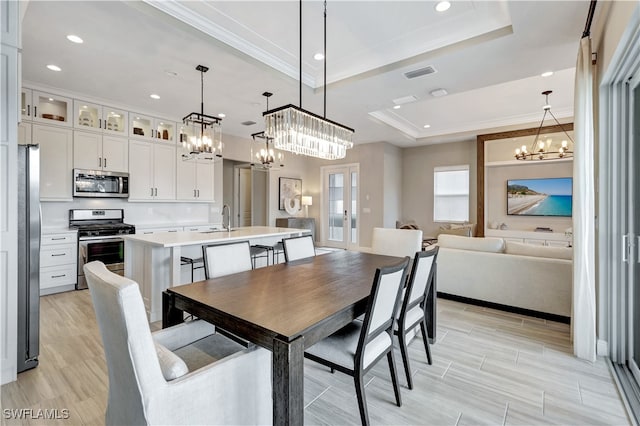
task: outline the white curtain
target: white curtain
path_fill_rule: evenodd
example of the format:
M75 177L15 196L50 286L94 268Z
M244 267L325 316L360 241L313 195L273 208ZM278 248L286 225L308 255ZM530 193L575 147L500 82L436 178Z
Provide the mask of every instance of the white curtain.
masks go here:
M577 357L591 361L596 360L596 310L595 287L595 222L594 141L595 127L593 89L594 81L590 37L584 37L581 41L577 59L574 101L574 127L575 139L573 169L574 180L573 231L574 240L573 301L572 330L574 353Z

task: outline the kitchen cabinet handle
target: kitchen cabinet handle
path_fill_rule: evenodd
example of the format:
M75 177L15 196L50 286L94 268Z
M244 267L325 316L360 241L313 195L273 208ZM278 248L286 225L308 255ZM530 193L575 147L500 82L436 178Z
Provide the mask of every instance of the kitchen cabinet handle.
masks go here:
M193 193L194 199L196 196L196 188L195 190L194 188Z
M101 157L97 158L99 159L98 163L98 167L102 167L102 164Z
M57 257L64 256L67 254L65 253L60 253L58 254L51 254L52 257Z
M157 188L155 188L155 194L153 195L157 196Z
M622 240L622 261L626 263L628 262L628 235L626 234L624 234Z
M30 109L31 109L30 107L32 106L28 105L27 106L27 116L30 116L31 114Z
M52 279L65 277L66 275L67 274L63 274L61 275L52 275L51 277Z
M51 240L63 240L67 237L52 237Z
M154 194L153 188L149 188L151 189L151 191L150 195L153 196Z
M200 192L198 188L197 192L197 196L199 199L200 195Z
M37 106L34 106L34 115L32 116L37 117Z
M102 128L102 120L103 119L99 118L99 128Z
M104 161L104 165L103 165L106 169L107 165L107 160L105 156Z

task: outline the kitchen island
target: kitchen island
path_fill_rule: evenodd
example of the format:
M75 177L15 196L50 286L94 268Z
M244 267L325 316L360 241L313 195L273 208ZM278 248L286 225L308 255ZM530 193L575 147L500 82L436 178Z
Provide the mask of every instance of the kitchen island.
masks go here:
M311 231L306 229L284 228L257 226L235 228L230 231L221 230L198 232L165 232L149 234L143 234L125 235L125 276L137 282L140 288L150 322L159 321L162 317L162 292L168 288L184 284L190 281L190 273L182 275L181 264L181 256L195 258L202 257L202 245L221 244L236 241L247 241L251 244L273 245L284 238L306 234Z

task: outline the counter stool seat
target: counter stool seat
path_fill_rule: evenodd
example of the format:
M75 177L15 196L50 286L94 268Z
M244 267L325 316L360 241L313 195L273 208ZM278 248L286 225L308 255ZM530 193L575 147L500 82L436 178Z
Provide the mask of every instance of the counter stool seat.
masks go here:
M267 261L267 266L269 266L269 252L272 248L270 246L260 245L250 245L250 251L253 269L257 268L256 267L256 259L264 257Z
M180 261L181 259L181 265L191 265L191 282L194 282L194 270L196 269L200 269L204 268L204 260L202 257L196 258L192 258L184 256L181 256Z

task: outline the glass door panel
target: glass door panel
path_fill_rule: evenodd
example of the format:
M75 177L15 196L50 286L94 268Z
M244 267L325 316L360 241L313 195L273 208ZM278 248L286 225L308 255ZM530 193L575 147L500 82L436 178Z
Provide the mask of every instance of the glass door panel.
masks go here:
M322 168L323 180L323 216L322 225L324 242L327 246L339 248L350 248L357 247L358 243L357 209L358 205L358 166L337 166Z
M629 162L627 170L629 186L628 191L628 235L630 248L628 256L628 278L631 300L630 312L631 320L630 330L631 352L629 366L636 380L640 384L640 251L640 174L636 172L640 166L640 110L640 76L634 76L629 83L630 129L628 153Z

